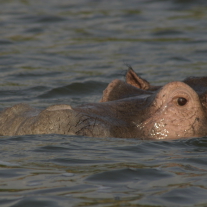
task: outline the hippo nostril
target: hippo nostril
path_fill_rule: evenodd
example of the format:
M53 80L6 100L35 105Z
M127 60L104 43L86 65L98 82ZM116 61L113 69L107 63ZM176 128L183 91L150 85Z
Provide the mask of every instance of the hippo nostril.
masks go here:
M184 97L179 97L177 100L178 105L183 106L187 103L187 99L183 98Z

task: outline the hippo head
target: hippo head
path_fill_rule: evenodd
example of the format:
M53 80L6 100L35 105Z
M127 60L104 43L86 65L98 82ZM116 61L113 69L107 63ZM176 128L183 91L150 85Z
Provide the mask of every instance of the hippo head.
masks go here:
M181 82L171 82L163 86L152 86L145 80L140 77L130 68L126 75L126 81L116 80L112 81L105 90L102 97L101 102L104 103L105 112L105 116L111 117L112 121L110 130L112 136L119 137L136 137L146 139L175 139L187 137L199 137L207 135L207 77L197 78L188 78Z
M42 111L34 109L27 105L23 104L18 104L12 107L6 109L0 112L0 135L6 135L39 134L48 134L52 133L89 136L98 137L111 137L149 139L175 139L189 137L201 137L207 135L207 77L197 78L192 77L181 81L171 82L163 86L154 86L140 77L130 68L127 73L125 81L117 80L112 81L104 91L103 96L100 102L79 106L74 108L68 105L63 104L51 106Z

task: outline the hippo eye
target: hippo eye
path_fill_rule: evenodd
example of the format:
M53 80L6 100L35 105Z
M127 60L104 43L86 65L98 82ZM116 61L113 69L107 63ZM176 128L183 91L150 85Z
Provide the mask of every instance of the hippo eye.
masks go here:
M187 99L183 98L184 97L179 97L177 100L177 102L179 106L183 106L187 103Z

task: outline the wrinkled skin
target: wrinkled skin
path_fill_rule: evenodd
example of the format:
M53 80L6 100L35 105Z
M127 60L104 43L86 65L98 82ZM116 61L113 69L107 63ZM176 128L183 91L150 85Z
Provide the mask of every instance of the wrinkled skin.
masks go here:
M130 68L126 75L126 81L116 80L112 81L104 91L103 96L100 103L89 104L73 108L68 105L57 105L51 106L42 111L32 108L25 104L18 104L1 112L0 117L0 135L7 135L42 134L49 134L53 133L60 134L78 135L98 137L117 137L147 139L176 139L188 137L199 137L207 135L207 77L195 78L188 78L181 82L171 82L163 86L152 86L145 80L140 77Z

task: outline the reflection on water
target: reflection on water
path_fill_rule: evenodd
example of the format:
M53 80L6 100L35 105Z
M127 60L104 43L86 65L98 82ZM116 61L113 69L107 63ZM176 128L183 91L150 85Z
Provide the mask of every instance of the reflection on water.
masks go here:
M0 10L0 95L0 109L22 102L26 102L37 108L43 108L52 104L63 103L75 106L83 103L99 101L103 90L111 80L118 78L123 79L126 68L125 64L130 64L140 74L154 85L161 85L173 80L181 80L188 76L199 76L206 75L207 59L207 40L206 36L207 4L205 0L192 1L182 0L154 1L137 1L133 0L125 1L95 1L91 0L67 1L56 1L2 0ZM130 139L102 139L56 135L33 135L27 136L1 137L0 142L0 206L6 206L109 206L203 206L207 205L206 192L207 167L206 156L207 143L205 138L170 141L159 141L153 142Z
M1 205L5 204L5 199L9 205L15 203L15 206L24 206L34 204L44 205L65 206L71 203L75 206L94 205L102 203L103 206L112 204L112 203L128 205L139 204L147 204L152 206L165 204L171 206L183 204L201 204L206 202L206 189L205 185L207 177L206 157L207 145L205 138L196 138L187 140L146 142L132 139L102 139L78 137L72 137L60 135L31 135L27 136L6 137L1 139L1 160L5 160L0 162L1 168L0 174L1 178L1 197L0 201Z

